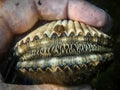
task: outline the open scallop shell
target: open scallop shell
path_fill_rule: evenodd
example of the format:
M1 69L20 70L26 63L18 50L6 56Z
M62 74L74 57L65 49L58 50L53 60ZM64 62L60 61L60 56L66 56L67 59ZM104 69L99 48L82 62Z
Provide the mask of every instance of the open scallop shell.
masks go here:
M93 27L77 21L67 20L59 20L57 21L53 21L42 26L38 28L29 34L17 43L15 47L15 53L19 58L20 59L17 65L18 70L19 70L25 75L30 78L37 83L51 83L67 85L78 83L78 84L81 83L89 81L90 77L101 67L102 63L104 63L112 59L113 54L112 52L112 48L111 37L97 29Z

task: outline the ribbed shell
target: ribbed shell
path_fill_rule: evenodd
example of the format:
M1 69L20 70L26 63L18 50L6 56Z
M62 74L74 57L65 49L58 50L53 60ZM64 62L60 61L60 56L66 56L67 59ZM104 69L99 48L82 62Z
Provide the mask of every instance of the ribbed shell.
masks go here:
M18 70L22 72L25 76L29 77L33 81L38 84L43 83L51 83L65 85L77 85L75 84L80 85L78 84L85 82L89 83L88 82L95 73L100 70L101 66L106 62L112 59L113 55L111 45L111 37L105 34L99 30L93 27L77 21L67 20L61 20L57 21L53 21L42 26L38 28L29 34L18 42L15 47L15 52L16 54L20 59L17 65ZM57 55L55 57L54 53L55 54ZM57 52L57 54L55 53L53 52ZM67 46L67 48L64 47Z
M24 38L17 43L17 45L21 45L23 43L30 42L28 41L33 41L35 39L41 39L46 37L50 38L55 37L66 36L64 35L68 36L72 36L72 35L76 36L80 35L78 36L84 36L88 35L100 37L103 36L105 38L110 38L110 37L99 30L98 30L95 28L91 26L87 25L83 23L77 22L79 21L65 20L60 20L56 21L53 21L42 26L38 28L29 34Z

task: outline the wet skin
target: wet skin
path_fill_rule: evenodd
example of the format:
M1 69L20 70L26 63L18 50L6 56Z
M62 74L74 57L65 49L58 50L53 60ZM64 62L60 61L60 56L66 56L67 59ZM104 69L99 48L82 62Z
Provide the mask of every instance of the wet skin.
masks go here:
M22 34L29 30L36 24L36 22L40 20L42 23L42 20L49 20L68 19L76 20L93 26L99 28L104 28L104 30L111 29L109 28L111 25L111 19L109 15L103 10L99 8L84 0L62 0L62 3L61 0L1 0L0 3L0 43L0 55L1 55L6 52L7 52L9 44L13 40L13 36L15 35ZM0 83L0 87L2 85L6 86L8 85L12 90L14 87L14 90L28 89L33 88L43 90L43 88L49 90L55 89L66 90L70 89L68 86L68 88L66 87L54 85L44 85L28 86L10 85L2 83ZM77 89L80 88L80 86L74 88L75 90L79 90Z

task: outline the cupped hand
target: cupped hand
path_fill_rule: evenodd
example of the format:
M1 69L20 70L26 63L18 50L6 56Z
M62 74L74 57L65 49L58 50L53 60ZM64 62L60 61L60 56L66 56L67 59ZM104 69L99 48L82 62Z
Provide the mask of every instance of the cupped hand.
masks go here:
M1 55L7 51L11 41L13 40L13 36L15 35L22 34L29 30L35 25L37 21L47 20L52 21L50 20L69 19L76 20L80 22L84 22L85 23L93 26L99 28L103 28L104 30L111 29L108 27L111 27L111 19L109 15L103 10L84 0L1 0L0 3L0 55ZM7 85L11 87L11 89L16 87L17 89L13 89L15 90L19 89L20 87L20 90L23 89L27 89L31 87L33 88L34 87L38 88L40 90L44 90L42 89L49 90L57 89L63 90L67 90L71 88L67 87L52 85L43 85L31 86ZM74 87L75 90L79 90L80 89L79 85L78 87ZM0 83L0 87L2 85L6 85L8 84ZM30 89L28 90L32 90L34 89Z

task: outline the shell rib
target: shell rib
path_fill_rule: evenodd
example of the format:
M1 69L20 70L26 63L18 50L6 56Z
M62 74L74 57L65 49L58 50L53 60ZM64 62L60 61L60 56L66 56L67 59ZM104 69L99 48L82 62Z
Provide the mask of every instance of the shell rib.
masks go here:
M76 82L80 83L84 82L90 78L102 64L112 59L113 55L112 50L112 41L111 37L93 27L77 21L67 20L59 20L57 21L53 21L42 26L38 28L29 34L17 43L15 47L15 54L19 57L19 61L17 64L17 68L25 75L30 78L37 83L48 83L65 84L69 85L70 83L75 84ZM86 77L83 76L85 75Z
M74 34L74 36L84 36L88 35L101 37L102 35L105 39L106 38L110 39L110 35L109 37L108 35L103 33L104 32L99 31L95 28L91 26L87 25L83 23L81 23L77 21L67 20L62 20L64 21L58 20L60 21L54 21L50 23L45 24L45 25L38 28L34 31L21 40L17 43L17 46L23 44L21 43L26 43L28 40L29 38L29 41L33 41L35 37L38 37L39 39L46 38L44 37L53 38L51 37L55 34L53 33L57 34L57 37L60 37L61 34L65 34L67 36L71 36L71 34Z

